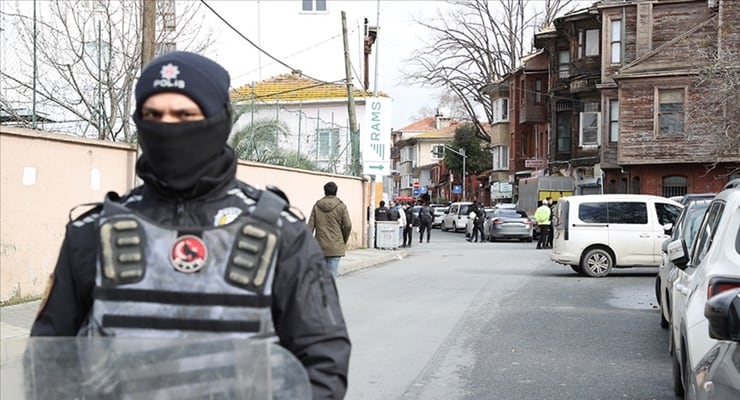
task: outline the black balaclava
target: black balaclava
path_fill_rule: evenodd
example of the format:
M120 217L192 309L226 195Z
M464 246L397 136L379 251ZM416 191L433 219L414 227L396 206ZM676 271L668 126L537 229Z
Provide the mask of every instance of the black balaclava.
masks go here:
M161 192L185 198L197 196L215 187L224 176L235 174L235 159L233 151L226 144L231 128L231 112L229 104L229 93L230 77L225 69L210 59L189 52L171 52L155 58L143 69L135 90L137 109L133 116L142 153L137 163L137 174L148 184ZM171 92L184 94L197 103L204 115L204 120L179 123L165 123L141 120L141 107L149 96L163 92Z

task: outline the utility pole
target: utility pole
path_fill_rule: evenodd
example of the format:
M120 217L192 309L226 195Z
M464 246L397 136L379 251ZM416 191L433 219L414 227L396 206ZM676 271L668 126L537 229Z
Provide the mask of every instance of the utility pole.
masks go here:
M341 14L345 64L346 82L348 97L348 109L350 129L351 151L351 174L354 176L360 176L361 172L359 157L359 141L358 132L356 126L356 114L354 98L354 94L351 71L351 65L349 51L348 33L347 28L345 11L342 11Z
M465 149L461 147L458 151L444 144L445 149L446 149L461 156L462 158L462 201L466 200L466 158L467 158Z
M156 15L156 4L157 0L141 0L142 4L142 58L141 62L142 68L150 61L154 58L155 52L155 37Z

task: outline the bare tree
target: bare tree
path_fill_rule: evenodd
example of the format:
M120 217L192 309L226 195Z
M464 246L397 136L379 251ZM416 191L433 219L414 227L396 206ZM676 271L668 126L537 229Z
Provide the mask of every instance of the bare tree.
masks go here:
M493 106L490 98L478 91L485 84L497 81L516 67L519 59L529 51L531 46L525 45L536 27L548 25L556 15L571 5L571 0L549 0L543 4L546 8L543 15L535 9L541 3L528 0L449 0L449 12L430 21L415 21L431 32L431 40L405 60L409 68L403 71L404 79L419 86L441 88L447 90L460 100L469 120L474 124L481 139L490 140L477 115L480 108L488 122L493 121ZM538 15L540 22L536 23Z
M708 51L706 67L701 69L696 82L692 89L691 101L687 101L687 132L693 136L700 137L702 142L710 145L701 147L702 152L695 150L694 155L700 160L712 160L710 168L715 168L720 163L733 163L734 167L726 171L727 176L740 174L740 131L737 127L740 116L740 54L731 51L715 52ZM711 113L707 110L716 110Z
M37 80L36 85L37 107L53 115L55 119L71 122L64 128L78 135L89 136L88 131L96 133L97 138L103 140L131 142L135 140L130 118L134 108L133 88L141 66L142 24L141 1L102 0L55 0L45 4L36 19L36 56ZM175 0L157 0L157 32L155 40L160 51L167 51L176 43L178 48L201 52L211 41L211 33L201 29L202 17L198 12L201 3L191 2L176 3L182 6L175 18ZM16 41L17 64L11 71L2 73L3 82L13 86L16 98L31 98L34 53L34 18L16 7L16 11L2 16L12 21L19 35ZM13 101L3 98L4 108Z

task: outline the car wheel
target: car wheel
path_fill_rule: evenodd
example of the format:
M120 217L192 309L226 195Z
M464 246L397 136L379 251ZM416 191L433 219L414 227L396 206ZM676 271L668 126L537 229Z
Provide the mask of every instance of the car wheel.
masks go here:
M453 222L452 228L453 232L457 232L457 230L458 230L455 222Z
M531 243L533 240L533 238L532 237L528 237L526 240L526 242L527 242Z
M659 274L656 278L655 288L656 294L657 302L660 306L659 312L660 316L660 327L666 330L669 326L668 320L665 317L665 313L669 312L667 308L668 304L662 304L660 292L661 282Z
M681 367L678 358L678 352L674 351L672 358L672 374L674 394L677 396L683 396L685 391L683 386L682 377Z
M595 248L590 250L589 250L583 258L581 265L582 268L587 275L593 277L602 277L607 276L613 267L613 259L610 253L605 248Z

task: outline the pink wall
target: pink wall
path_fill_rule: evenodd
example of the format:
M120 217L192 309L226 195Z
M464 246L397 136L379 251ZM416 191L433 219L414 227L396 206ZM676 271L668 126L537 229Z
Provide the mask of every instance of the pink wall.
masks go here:
M101 201L106 192L112 190L122 193L133 187L136 150L134 146L15 128L0 125L0 301L41 296L56 261L70 209L80 204ZM367 204L367 182L360 178L271 166L241 161L236 174L243 181L262 188L269 184L277 185L287 194L292 204L308 218L314 202L323 196L323 185L331 179L339 186L338 196L347 204L354 225L349 248L364 247L366 232L365 212ZM87 208L81 207L72 216L79 216Z

